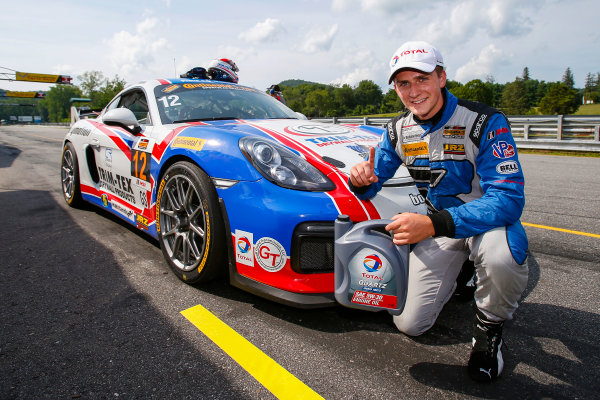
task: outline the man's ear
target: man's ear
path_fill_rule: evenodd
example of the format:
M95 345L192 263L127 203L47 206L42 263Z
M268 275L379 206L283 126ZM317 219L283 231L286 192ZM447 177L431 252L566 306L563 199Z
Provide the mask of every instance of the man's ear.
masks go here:
M442 70L440 74L440 87L443 88L444 88L446 84L446 80L447 78L445 70Z

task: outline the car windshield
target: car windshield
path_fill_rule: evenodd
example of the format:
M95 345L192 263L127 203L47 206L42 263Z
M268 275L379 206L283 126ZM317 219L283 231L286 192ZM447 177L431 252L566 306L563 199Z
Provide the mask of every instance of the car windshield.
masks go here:
M272 97L258 90L243 86L233 84L217 83L210 81L193 81L185 83L180 83L157 86L154 91L162 123L167 124L183 122L234 119L270 119L289 118L298 119L296 113Z

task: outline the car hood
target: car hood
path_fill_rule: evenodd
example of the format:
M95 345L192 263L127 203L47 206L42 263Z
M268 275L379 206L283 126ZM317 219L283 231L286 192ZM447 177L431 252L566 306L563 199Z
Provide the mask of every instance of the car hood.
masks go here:
M384 130L380 128L361 126L321 123L308 120L297 120L287 119L285 120L273 120L245 121L244 131L249 132L246 128L251 127L257 130L288 147L302 154L309 160L312 156L316 156L349 176L351 167L367 158L370 147L376 146ZM395 177L408 177L408 173L404 168L399 170Z

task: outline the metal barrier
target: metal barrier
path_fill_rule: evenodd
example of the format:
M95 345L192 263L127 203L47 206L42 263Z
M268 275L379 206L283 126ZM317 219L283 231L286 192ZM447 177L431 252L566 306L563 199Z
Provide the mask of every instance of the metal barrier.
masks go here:
M560 115L556 116L508 116L515 140L519 148L530 149L561 150L600 152L600 116L567 116ZM354 124L384 126L391 118L373 118L369 117L353 118L315 118L310 120L328 123L341 124Z

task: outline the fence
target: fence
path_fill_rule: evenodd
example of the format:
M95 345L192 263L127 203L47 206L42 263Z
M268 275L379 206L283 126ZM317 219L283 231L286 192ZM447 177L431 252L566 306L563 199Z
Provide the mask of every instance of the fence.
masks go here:
M560 115L556 116L508 116L516 143L519 148L532 149L587 151L600 152L600 116L567 116ZM315 121L338 124L356 124L384 126L391 118L373 118L369 117L355 118L337 118L316 118L310 120Z

